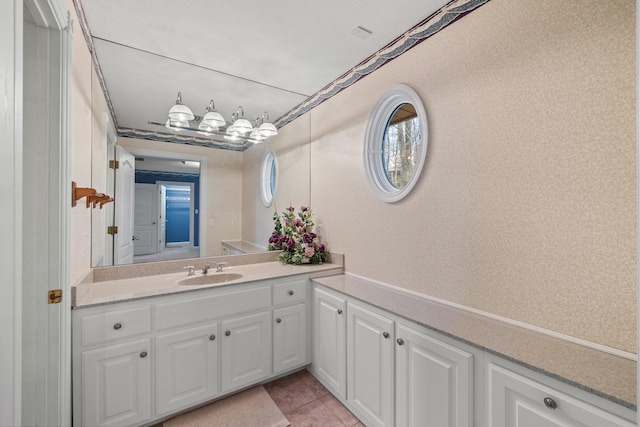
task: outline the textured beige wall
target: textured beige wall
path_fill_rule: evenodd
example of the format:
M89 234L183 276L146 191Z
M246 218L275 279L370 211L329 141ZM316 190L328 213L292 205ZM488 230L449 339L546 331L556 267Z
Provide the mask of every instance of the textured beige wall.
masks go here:
M345 253L348 271L405 288L618 349L636 353L636 267L635 2L629 0L600 2L573 1L493 0L323 104L311 111L311 194L317 223L323 223L329 250ZM365 127L372 107L382 93L396 83L406 83L417 91L424 102L429 120L429 146L427 166L412 194L396 204L378 202L366 181L362 156Z
M243 155L244 166L243 177L243 212L242 239L264 246L268 245L268 239L273 230L273 212L280 213L291 205L297 208L303 205L308 206L310 202L310 116L307 114L281 128L278 135L265 144L258 144L245 151ZM263 156L268 149L275 154L277 170L276 188L274 202L270 207L265 207L260 196L260 175Z
M233 240L241 238L243 217L242 206L243 159L241 152L180 144L119 137L118 144L124 147L142 148L147 149L204 156L207 158L207 184L206 241L206 256L215 256L221 254L221 240ZM209 226L209 219L214 219L214 226Z

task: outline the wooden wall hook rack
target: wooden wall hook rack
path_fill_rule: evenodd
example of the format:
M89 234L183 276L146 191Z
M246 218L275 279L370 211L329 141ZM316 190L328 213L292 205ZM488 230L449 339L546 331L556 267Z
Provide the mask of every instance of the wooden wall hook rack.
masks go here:
M72 207L76 206L79 199L86 197L86 207L88 208L93 205L94 208L99 205L102 210L103 205L114 200L113 198L107 195L102 193L97 193L96 189L90 188L83 188L77 187L76 181L72 181Z

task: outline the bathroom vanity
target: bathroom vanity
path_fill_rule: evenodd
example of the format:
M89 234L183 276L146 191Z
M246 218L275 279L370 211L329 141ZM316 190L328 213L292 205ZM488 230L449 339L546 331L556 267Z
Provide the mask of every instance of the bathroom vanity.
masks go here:
M217 273L213 267L205 275L202 271L206 258L182 272L184 261L109 270L113 277L101 277L76 289L72 316L73 358L73 413L75 425L152 425L177 414L248 387L305 367L368 426L452 426L519 427L562 426L627 427L636 425L635 362L442 304L405 291L343 273L342 259L333 264L296 266L278 264L273 254L214 258L228 263Z
M75 425L89 426L118 425L136 426L153 424L181 411L303 367L311 362L309 291L310 276L321 274L334 274L342 271L342 265L328 264L317 266L284 266L276 262L226 266L222 272L209 271L206 275L199 272L190 277L184 272L106 281L89 284L82 297L78 295L72 315L73 365L73 416ZM212 284L197 284L208 281Z

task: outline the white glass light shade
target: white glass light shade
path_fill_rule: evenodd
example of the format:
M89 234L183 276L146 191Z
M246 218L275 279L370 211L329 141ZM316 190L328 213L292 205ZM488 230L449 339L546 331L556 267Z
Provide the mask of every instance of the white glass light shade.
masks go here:
M265 142L265 141L267 137L263 135L259 132L258 128L254 128L251 133L249 137L249 138L253 140L254 143L260 143Z
M225 134L224 138L232 142L236 142L242 139L242 134L236 131L228 129L226 133Z
M195 119L195 117L190 109L186 106L182 104L181 95L179 91L177 98L176 103L170 110L168 115L170 119L178 121L191 121Z
M244 134L253 130L253 127L248 119L240 118L232 125L233 130Z
M205 123L206 125L213 126L220 128L226 125L226 123L224 119L220 113L216 111L213 99L211 99L209 104L206 109L203 117L201 123Z
M204 123L208 125L218 127L222 127L226 125L226 121L224 119L221 114L216 111L210 111L205 114L202 120L202 123Z
M259 130L259 134L264 135L266 137L274 136L278 134L277 128L271 123L264 123L260 126Z

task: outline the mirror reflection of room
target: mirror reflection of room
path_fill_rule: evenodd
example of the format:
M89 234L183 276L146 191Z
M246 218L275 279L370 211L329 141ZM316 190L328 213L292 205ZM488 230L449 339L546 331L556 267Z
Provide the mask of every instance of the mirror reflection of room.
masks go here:
M135 160L134 229L134 263L152 262L199 257L199 232L198 228L199 202L198 194L200 174L199 175L200 163L193 161L136 156Z

